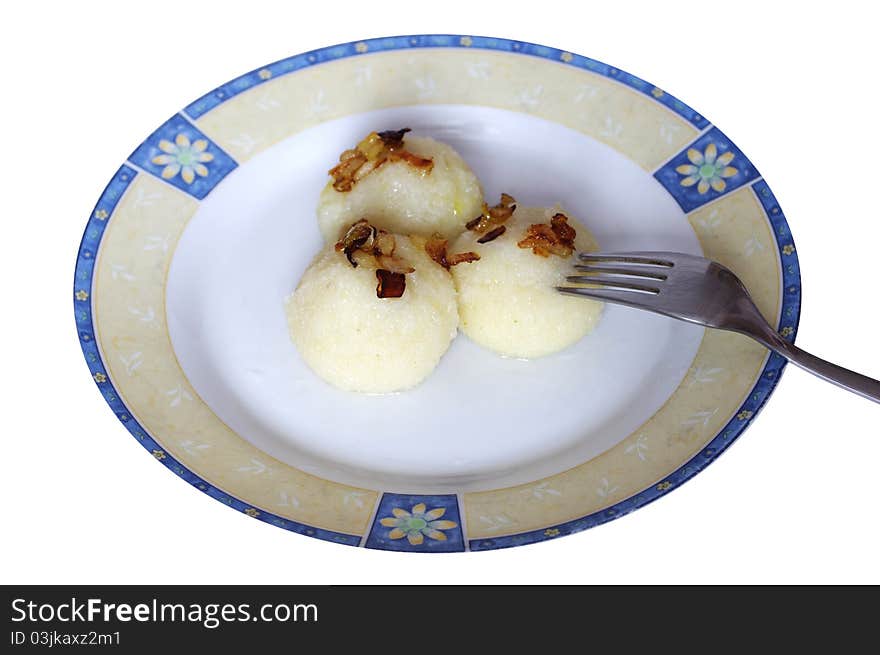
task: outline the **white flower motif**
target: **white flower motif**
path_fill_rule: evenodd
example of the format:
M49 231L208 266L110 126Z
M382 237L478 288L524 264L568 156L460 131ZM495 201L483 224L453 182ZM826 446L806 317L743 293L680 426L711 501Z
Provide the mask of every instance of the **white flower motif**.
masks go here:
M161 173L161 177L166 180L171 179L180 174L185 183L190 184L195 180L195 176L206 177L208 173L208 169L204 164L214 159L214 155L206 151L208 144L207 140L201 139L191 142L185 134L179 133L173 143L164 139L160 140L158 147L164 154L157 155L152 159L152 163L164 167Z
M737 169L729 165L735 156L730 150L718 156L717 149L714 143L709 143L701 154L696 148L690 148L687 152L687 156L691 163L678 166L676 172L685 176L680 182L681 186L689 187L696 184L698 193L703 195L711 188L718 192L723 192L727 186L724 179L732 177L738 173Z
M362 508L364 506L364 502L362 498L365 494L365 492L359 492L354 491L346 493L343 497L343 505L352 505L358 508Z
M191 439L187 439L179 442L179 447L191 456L198 456L200 451L208 449L212 446L208 444L202 443Z
M533 109L537 107L540 102L540 99L543 92L543 85L537 85L530 89L525 89L520 92L517 99L518 103L528 109Z
M163 254L168 253L170 237L168 236L152 235L146 237L145 243L143 249L144 251L157 250L161 250Z
M578 93L574 96L573 101L575 103L579 103L585 100L591 99L597 96L599 90L596 86L585 84L579 87Z
M240 467L236 469L239 472L250 473L254 475L260 475L271 469L266 464L256 458L252 458L249 464Z
M716 379L717 374L721 373L725 369L718 367L707 367L701 365L694 369L693 373L688 383L689 388L695 384L704 384L714 382Z
M606 499L620 488L616 485L612 486L607 478L602 478L599 486L596 490L597 495L602 499Z
M309 98L308 105L308 112L310 116L318 116L327 112L329 108L325 100L325 93L324 89L319 89Z
M138 318L142 322L149 324L155 323L155 311L151 305L145 309L141 310L135 307L129 307L128 309L129 313Z
M622 123L616 121L610 116L606 116L604 126L600 131L600 135L606 138L618 140L623 132L623 127Z
M705 428L713 416L718 412L718 408L711 410L704 410L696 412L680 423L682 427L691 427L701 425Z
M121 279L127 281L133 281L136 277L130 273L125 265L119 264L111 264L111 276L113 280Z
M625 450L625 454L634 454L642 461L646 461L647 457L646 453L649 449L647 442L647 435L643 433L637 437L636 441L629 445Z
M765 246L761 242L756 236L753 236L747 240L744 246L744 253L746 257L751 257L754 253L765 249Z
M538 500L542 500L548 496L561 496L562 494L558 490L551 488L549 482L543 482L533 487L523 490L523 493L532 497Z
M421 99L425 99L433 97L436 91L436 83L433 77L426 75L425 76L415 79L414 83L417 89L417 97Z
M486 61L478 61L467 64L467 68L468 76L475 79L489 79L490 75L490 64Z
M508 527L513 524L513 520L509 516L502 514L491 516L480 516L479 518L481 522L485 524L488 531L497 531Z
M281 105L280 101L269 92L263 94L255 100L255 106L262 111L267 112L279 108Z
M372 67L368 65L359 66L354 69L354 81L356 86L361 86L368 82L370 82L372 78Z
M246 155L252 152L257 145L263 140L259 139L256 139L248 133L241 133L237 136L229 139L229 143L239 149L242 153Z
M163 196L163 194L155 192L147 192L142 188L138 188L135 195L134 202L134 206L138 207L151 206L155 204L155 201L160 200Z
M659 128L659 136L664 142L671 145L681 130L681 125L669 123L662 123Z
M699 218L696 222L704 229L708 231L712 231L721 224L721 217L717 209L712 209L710 213L707 216Z
M280 489L279 494L279 501L275 504L280 507L292 507L296 508L300 506L300 502L298 498L291 493Z
M127 356L119 354L119 358L123 365L128 376L131 377L134 373L143 363L143 353L140 351L136 351Z
M192 396L183 388L182 384L178 384L175 388L165 391L166 395L170 398L169 405L171 407L176 407L180 405L183 400L192 401Z

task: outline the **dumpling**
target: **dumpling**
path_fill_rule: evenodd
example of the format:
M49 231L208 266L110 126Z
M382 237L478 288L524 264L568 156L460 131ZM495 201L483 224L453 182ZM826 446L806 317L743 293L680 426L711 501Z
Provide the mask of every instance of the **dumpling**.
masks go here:
M327 245L314 259L285 305L290 335L305 363L319 376L332 385L345 390L373 393L388 393L414 387L432 372L456 335L458 323L456 293L451 276L427 256L423 240L378 231L365 221L358 221L337 246Z
M481 221L472 221L471 228L454 242L454 251L474 251L480 256L479 261L451 268L459 296L459 311L462 331L475 342L504 356L519 358L536 358L562 350L592 331L602 311L602 302L561 295L554 289L572 273L570 256L573 251L597 250L597 245L591 234L582 226L555 209L516 207L513 198L505 194L498 206L486 210Z
M332 178L320 195L317 211L319 227L326 243L331 243L339 239L343 230L360 218L366 218L377 227L394 233L419 235L428 238L437 232L447 238L454 238L464 230L464 224L480 213L483 198L481 186L476 176L452 147L427 137L404 136L408 129L370 134L357 147L342 154L339 163L331 172Z

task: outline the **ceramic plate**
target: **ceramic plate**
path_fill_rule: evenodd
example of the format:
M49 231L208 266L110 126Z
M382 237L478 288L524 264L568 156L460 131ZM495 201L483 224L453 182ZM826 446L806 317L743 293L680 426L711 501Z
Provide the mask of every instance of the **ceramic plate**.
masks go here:
M225 84L176 113L134 150L110 182L90 217L78 255L74 293L79 338L94 380L118 418L155 458L196 488L251 517L303 534L354 546L418 552L485 550L556 538L621 516L672 490L705 467L741 434L775 387L785 362L739 335L717 332L618 306L607 306L596 332L564 352L531 362L499 358L459 335L435 372L415 390L388 396L357 395L332 389L306 368L287 334L282 303L321 244L314 213L318 195L338 154L372 130L406 126L454 145L476 171L490 199L507 190L525 205L561 204L590 227L603 249L674 250L702 254L726 264L745 281L763 313L787 339L794 339L801 297L797 259L786 221L770 189L745 154L705 118L659 88L611 66L554 48L495 38L436 35L385 38L329 47L276 62Z

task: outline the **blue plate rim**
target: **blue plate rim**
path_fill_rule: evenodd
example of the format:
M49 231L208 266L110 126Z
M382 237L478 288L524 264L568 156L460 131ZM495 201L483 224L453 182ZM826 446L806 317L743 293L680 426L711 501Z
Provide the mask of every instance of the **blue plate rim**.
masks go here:
M326 530L281 517L254 507L207 482L168 454L132 416L113 386L97 345L92 319L91 296L95 258L109 217L128 185L141 173L127 162L120 168L107 185L91 213L78 249L74 275L74 317L81 348L92 376L105 400L129 432L159 461L186 482L215 499L251 517L297 533L340 544L371 547L367 542L375 530L377 518L373 519L365 533L357 535ZM664 105L700 130L697 140L713 126L703 115L659 88L623 70L574 53L529 42L487 36L444 34L423 34L371 38L328 46L282 59L244 74L214 89L186 106L181 113L192 122L241 92L275 77L329 61L376 52L431 47L485 49L539 57L585 69L626 85ZM672 491L715 461L753 422L778 384L786 362L781 356L771 353L745 401L726 425L701 451L657 484L598 512L550 527L494 538L465 540L462 533L460 550L484 551L550 540L603 524L645 506ZM787 339L794 343L798 329L801 310L801 281L797 251L786 219L766 181L757 174L748 184L762 206L772 228L782 271L782 305L777 329L789 329ZM395 493L379 492L380 500Z

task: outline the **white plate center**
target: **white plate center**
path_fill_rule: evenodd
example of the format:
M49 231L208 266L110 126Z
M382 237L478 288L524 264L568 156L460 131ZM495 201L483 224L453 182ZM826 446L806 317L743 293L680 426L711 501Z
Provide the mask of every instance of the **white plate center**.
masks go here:
M673 250L701 254L697 240L679 207L651 175L609 147L569 129L525 114L474 106L417 106L360 114L319 125L280 142L239 167L212 192L189 223L174 254L167 287L167 315L173 347L189 381L212 410L238 434L277 459L313 474L340 482L397 492L430 493L494 488L527 482L587 461L623 440L661 407L681 381L696 353L703 328L616 306L607 306L596 332L562 353L533 361L503 359L459 335L435 372L417 389L391 396L369 396L335 390L312 373L300 358L288 335L282 303L322 244L314 217L317 198L338 155L372 130L407 126L453 145L479 175L490 202L506 190L524 206L561 204L594 232L603 250L628 249Z

